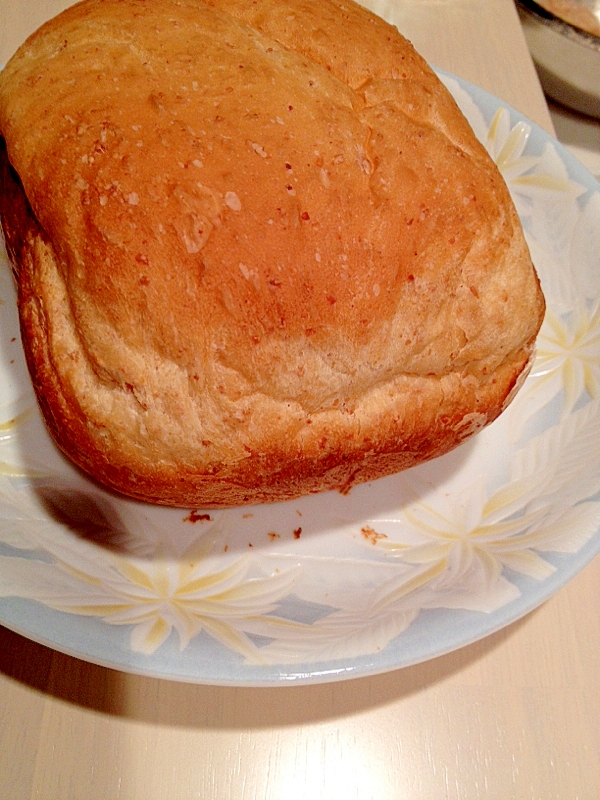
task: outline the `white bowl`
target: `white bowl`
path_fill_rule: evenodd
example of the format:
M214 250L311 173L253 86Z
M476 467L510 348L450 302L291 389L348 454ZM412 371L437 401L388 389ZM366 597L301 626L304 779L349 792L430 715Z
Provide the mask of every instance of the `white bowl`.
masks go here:
M548 96L566 106L588 115L600 118L600 37L579 28L545 9L533 0L516 0L526 39L538 72L543 87ZM590 3L581 3L585 8Z

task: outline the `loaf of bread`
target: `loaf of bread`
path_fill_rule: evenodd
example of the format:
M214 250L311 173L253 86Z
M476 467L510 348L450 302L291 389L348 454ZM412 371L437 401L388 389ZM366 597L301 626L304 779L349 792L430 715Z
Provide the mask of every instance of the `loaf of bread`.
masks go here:
M449 451L496 418L514 395L529 367L545 305L517 215L502 177L438 78L397 30L349 0L84 0L45 25L22 46L0 75L0 128L4 141L0 207L6 242L17 275L23 343L41 410L57 445L84 471L111 489L148 502L185 507L210 507L284 500L332 488L341 489L408 468Z

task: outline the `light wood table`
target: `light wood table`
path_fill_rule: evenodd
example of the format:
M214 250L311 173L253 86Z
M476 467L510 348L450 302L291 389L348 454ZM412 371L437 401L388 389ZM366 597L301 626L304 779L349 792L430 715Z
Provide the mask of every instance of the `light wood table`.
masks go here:
M0 800L190 800L194 798L282 800L482 800L599 800L600 788L600 559L595 560L554 598L522 620L476 644L418 666L379 676L324 685L261 689L194 686L119 673L59 654L0 628ZM549 131L550 119L511 0L387 0L387 13L431 63L466 78L518 108ZM69 4L60 0L0 0L0 64L39 23Z

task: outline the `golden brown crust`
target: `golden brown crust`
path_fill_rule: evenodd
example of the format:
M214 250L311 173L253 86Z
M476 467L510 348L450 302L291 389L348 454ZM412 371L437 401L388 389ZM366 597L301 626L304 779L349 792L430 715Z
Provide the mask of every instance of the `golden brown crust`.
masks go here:
M353 3L328 1L156 0L85 0L46 25L25 44L0 76L0 128L19 180L7 172L3 191L28 200L4 202L3 223L19 276L21 322L28 361L43 412L56 441L74 461L100 481L131 496L169 505L212 506L278 500L376 478L444 453L496 418L529 362L545 306L516 214L500 175L440 82L397 31Z

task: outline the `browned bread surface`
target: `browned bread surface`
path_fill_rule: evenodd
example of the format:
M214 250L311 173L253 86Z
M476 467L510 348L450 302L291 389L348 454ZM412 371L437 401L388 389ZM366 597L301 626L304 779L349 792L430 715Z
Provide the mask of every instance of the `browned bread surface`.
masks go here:
M45 25L25 43L0 75L0 128L14 172L4 163L2 216L5 234L18 277L23 341L40 405L52 434L65 453L100 482L133 497L168 505L213 506L281 500L380 477L442 454L493 420L503 409L529 364L545 306L516 213L500 174L436 76L397 30L348 0L214 0L84 0Z

